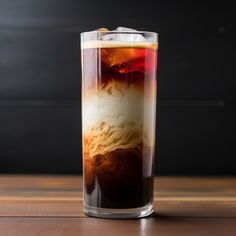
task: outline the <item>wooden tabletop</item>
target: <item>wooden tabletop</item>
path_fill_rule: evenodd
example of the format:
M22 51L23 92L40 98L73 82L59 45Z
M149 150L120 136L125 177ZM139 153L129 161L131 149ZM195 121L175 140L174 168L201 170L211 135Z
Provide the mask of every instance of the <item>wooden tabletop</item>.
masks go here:
M115 220L92 218L85 216L82 211L82 182L80 176L32 176L2 175L0 178L0 236L21 236L48 235L52 236L61 235L71 236L78 235L87 235L91 236L96 235L110 235L114 236L119 235L146 235L150 236L155 235L160 236L165 235L179 235L183 236L188 235L236 235L236 177L165 177L157 177L155 180L155 212L152 216L143 219L121 220Z

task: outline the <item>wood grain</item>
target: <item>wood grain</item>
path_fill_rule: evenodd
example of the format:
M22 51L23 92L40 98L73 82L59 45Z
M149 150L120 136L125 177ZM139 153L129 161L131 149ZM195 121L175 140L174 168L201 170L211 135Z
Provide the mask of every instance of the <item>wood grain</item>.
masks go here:
M171 235L178 236L178 235L185 236L199 235L203 236L207 235L218 236L216 235L227 236L235 236L236 229L235 225L236 221L235 219L193 218L152 218L137 220L107 220L91 218L27 218L5 218L0 220L0 229L1 235L14 236L28 236L37 235L50 236L54 235L59 236L91 236L98 235L107 236L105 235L114 236L121 236L125 235L130 236L136 235L147 236L167 236Z
M91 218L84 215L82 211L82 180L80 176L26 176L2 175L0 178L0 235L59 235L81 235L112 235L134 235L236 235L236 177L226 177L222 178L214 177L157 177L155 180L155 213L150 217L139 220L106 220Z

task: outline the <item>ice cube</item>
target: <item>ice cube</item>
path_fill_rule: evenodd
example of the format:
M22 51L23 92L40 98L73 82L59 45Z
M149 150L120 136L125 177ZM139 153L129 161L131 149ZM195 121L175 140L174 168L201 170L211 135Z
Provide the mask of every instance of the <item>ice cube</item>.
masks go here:
M116 31L120 31L123 32L121 31L132 32L136 32L138 33L132 34L123 34L121 35L121 39L124 39L125 42L128 37L128 40L126 41L136 41L134 42L144 41L144 37L140 34L139 35L138 31L135 29L124 27L118 27L117 26Z
M123 27L117 27L116 30L119 31L138 31L136 30L131 28Z
M114 30L116 31L125 32L123 31L130 32L138 32L133 34L128 33L112 34L107 34L103 36L103 40L106 40L111 41L109 40L115 41L132 42L141 42L145 40L145 39L137 30L125 27L118 27Z
M108 34L104 35L102 39L106 41L106 40L110 41L110 40L114 41L131 42L142 42L146 39L139 33L135 33L133 34L127 33L129 34L124 33L114 34L110 33L112 34ZM135 30L124 30L127 31L135 32ZM120 31L122 32L121 29Z
M137 30L125 27L118 26L114 31L120 31L121 33L117 34L118 33L114 33L113 34L111 30L110 32L112 33L108 33L106 32L109 31L107 28L100 28L95 31L98 31L103 32L106 34L102 35L101 39L105 41L114 41L131 42L141 42L145 40L145 39ZM133 34L129 33L123 33L121 32L134 32Z

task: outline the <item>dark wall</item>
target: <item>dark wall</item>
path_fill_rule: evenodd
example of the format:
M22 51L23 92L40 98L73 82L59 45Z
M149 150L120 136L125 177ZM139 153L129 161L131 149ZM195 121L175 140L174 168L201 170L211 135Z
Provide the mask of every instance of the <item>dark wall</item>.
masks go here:
M235 67L235 9L232 1L154 1L128 1L62 0L0 0L0 172L75 173L81 173L80 80L80 66L79 33L101 27L113 29L118 26L132 27L141 30L149 30L158 32L160 36L159 46L158 99L157 160L156 168L160 174L235 174L236 159L233 150L235 139L235 108L236 96Z

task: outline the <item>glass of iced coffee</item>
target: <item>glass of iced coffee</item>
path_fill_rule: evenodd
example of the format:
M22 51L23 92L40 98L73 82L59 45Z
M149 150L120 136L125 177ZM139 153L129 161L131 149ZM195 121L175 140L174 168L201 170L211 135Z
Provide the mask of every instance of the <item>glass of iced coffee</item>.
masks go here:
M157 63L158 35L152 32L118 29L111 32L105 29L81 33L82 79L82 122L83 156L84 212L90 216L106 218L137 218L149 215L153 212L153 199L155 132L156 115Z

